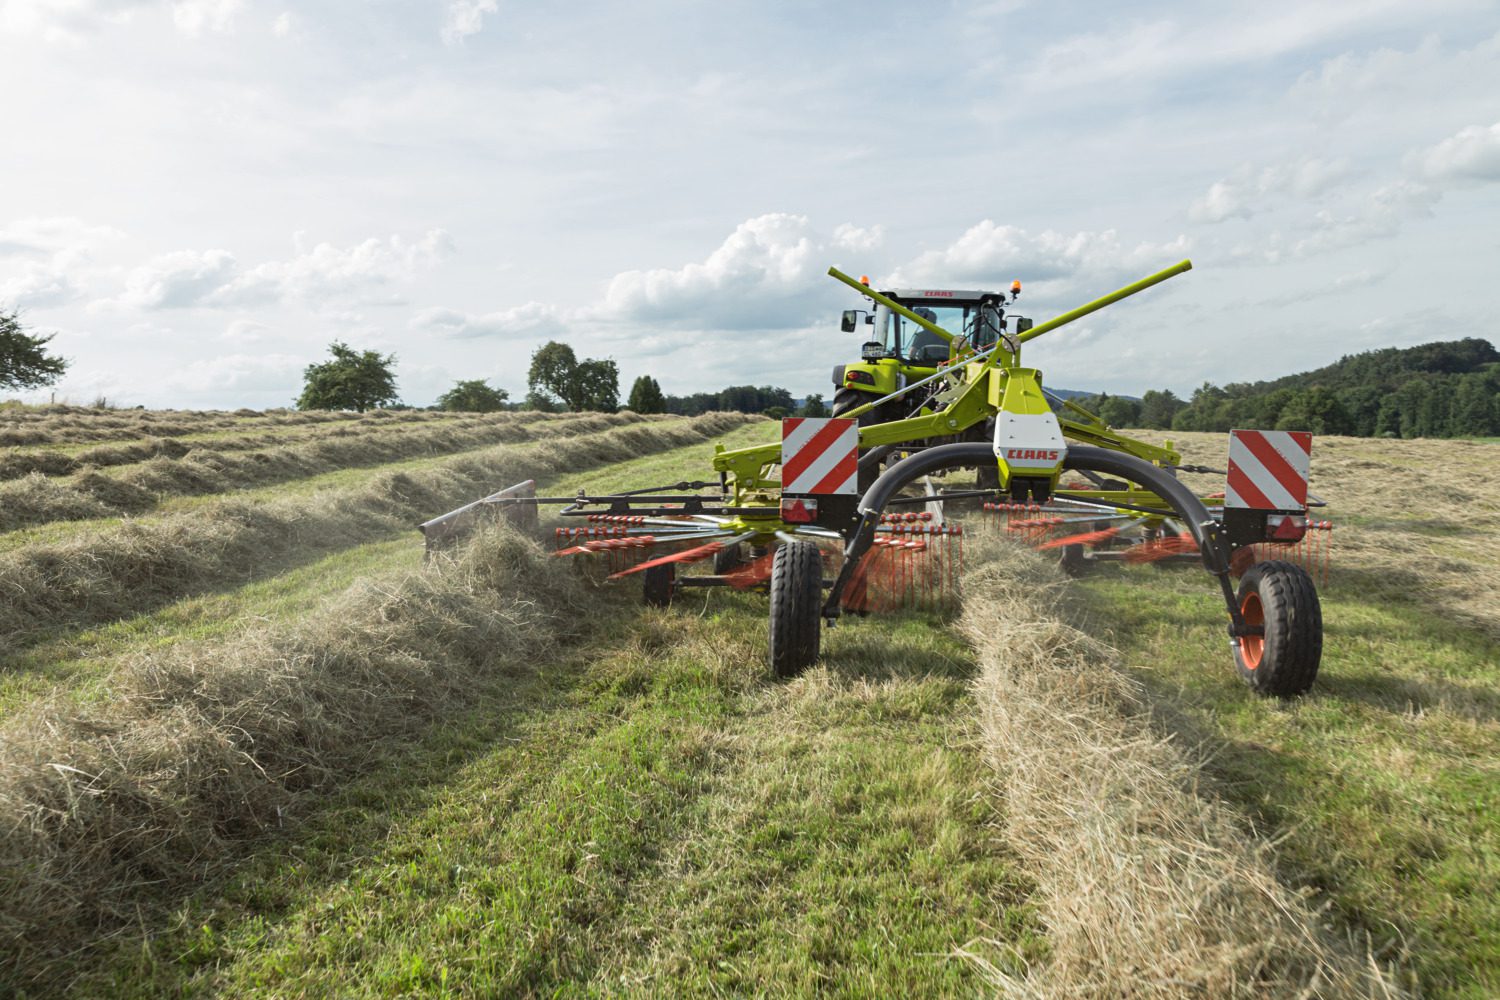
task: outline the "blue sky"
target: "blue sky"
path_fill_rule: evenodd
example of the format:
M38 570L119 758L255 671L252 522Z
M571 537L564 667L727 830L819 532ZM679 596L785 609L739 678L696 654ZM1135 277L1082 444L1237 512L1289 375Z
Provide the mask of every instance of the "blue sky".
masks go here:
M484 378L521 396L531 350L553 337L620 364L623 383L649 372L671 393L769 381L801 394L829 390L827 370L859 348L836 324L851 295L823 274L830 263L885 284L1025 285L1021 312L1039 320L1187 256L1193 272L1029 346L1027 356L1052 384L1127 392L1274 377L1368 348L1500 333L1500 4L1479 2L810 4L765 2L552 4L473 0L266 3L259 0L0 0L0 299L74 362L59 397L181 407L286 406L331 339L396 354L403 398L424 405L459 378Z

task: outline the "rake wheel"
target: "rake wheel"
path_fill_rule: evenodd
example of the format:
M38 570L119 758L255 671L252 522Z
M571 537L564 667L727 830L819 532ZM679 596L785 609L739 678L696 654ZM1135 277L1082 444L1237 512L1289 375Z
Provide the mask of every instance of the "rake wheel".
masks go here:
M647 568L642 572L643 582L643 597L646 605L654 607L668 607L672 602L675 579L675 565L670 563Z
M715 575L725 575L743 564L742 553L742 545L738 544L724 547L713 555L713 571Z
M1077 577L1083 575L1089 567L1083 544L1071 544L1062 547L1058 561L1058 567L1066 575L1070 577Z
M799 675L817 659L820 643L822 587L822 558L817 544L799 541L786 543L778 548L773 559L770 586L770 660L774 673L781 678L791 678Z
M1264 626L1264 636L1244 636L1235 650L1236 667L1242 678L1258 693L1285 698L1303 694L1313 685L1320 664L1323 635L1321 608L1310 574L1297 565L1280 560L1255 564L1242 576L1237 599L1247 624Z

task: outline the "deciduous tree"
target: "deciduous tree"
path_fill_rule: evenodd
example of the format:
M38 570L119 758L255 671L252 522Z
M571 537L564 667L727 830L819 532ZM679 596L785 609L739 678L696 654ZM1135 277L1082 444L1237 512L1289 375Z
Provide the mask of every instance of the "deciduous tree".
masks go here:
M65 359L48 354L43 348L53 338L28 335L23 328L17 312L0 312L0 389L29 389L54 384L67 368L69 363Z
M394 354L383 356L374 351L357 351L340 342L333 342L329 348L332 358L324 363L308 365L304 373L304 389L297 402L298 409L351 410L361 412L393 403L398 399L393 369L396 359Z

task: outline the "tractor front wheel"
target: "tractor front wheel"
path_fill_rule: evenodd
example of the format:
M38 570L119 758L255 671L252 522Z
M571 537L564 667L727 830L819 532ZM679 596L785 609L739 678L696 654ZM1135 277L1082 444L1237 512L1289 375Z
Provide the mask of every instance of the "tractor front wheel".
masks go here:
M1257 693L1286 698L1302 694L1311 688L1320 665L1323 636L1321 609L1313 581L1307 572L1297 565L1280 560L1255 564L1243 575L1237 597L1246 624L1263 627L1263 634L1242 636L1235 650L1236 665L1241 676Z
M817 659L820 644L822 589L822 557L816 543L798 541L782 544L775 552L770 583L770 660L774 673L781 678L791 678L799 675Z

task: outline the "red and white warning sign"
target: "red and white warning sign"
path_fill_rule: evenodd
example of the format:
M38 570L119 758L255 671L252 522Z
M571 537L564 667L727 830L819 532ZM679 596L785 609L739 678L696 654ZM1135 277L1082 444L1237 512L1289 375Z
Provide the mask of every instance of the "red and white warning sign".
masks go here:
M1303 432L1232 430L1230 439L1225 507L1290 512L1305 511L1312 433Z
M781 457L783 492L795 494L852 494L857 492L858 425L856 420L843 418L785 418L783 422L783 437Z

